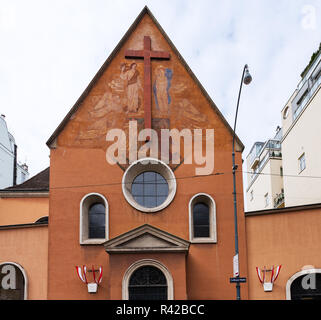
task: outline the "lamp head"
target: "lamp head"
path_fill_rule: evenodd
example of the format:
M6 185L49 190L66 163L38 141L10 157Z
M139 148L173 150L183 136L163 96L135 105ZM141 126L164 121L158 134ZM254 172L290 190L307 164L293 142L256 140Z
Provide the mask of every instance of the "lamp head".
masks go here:
M245 65L245 72L243 80L243 83L246 85L250 84L252 80L252 76L250 74L248 69L248 65Z

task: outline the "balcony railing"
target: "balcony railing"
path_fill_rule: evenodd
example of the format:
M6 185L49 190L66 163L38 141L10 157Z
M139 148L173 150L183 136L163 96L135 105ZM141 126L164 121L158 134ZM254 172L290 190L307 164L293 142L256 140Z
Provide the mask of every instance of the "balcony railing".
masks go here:
M302 100L300 104L295 111L293 115L293 121L295 120L307 104L317 89L321 83L321 76L319 76L319 77L314 83L307 93L303 100Z
M281 191L281 193L276 195L276 197L274 199L274 208L279 208L284 206L284 191Z
M271 140L269 140L263 144L263 143L257 144L256 148L254 148L249 156L248 155L249 159L250 166L254 168L256 166L253 166L253 162L256 162L266 155L264 155L265 150L275 150L273 149L280 150L281 148L281 144L279 140L269 139Z
M264 166L270 158L281 158L282 156L281 150L268 150L268 151L264 156L259 162L259 163L252 173L251 175L251 179L250 183L253 181L262 170Z

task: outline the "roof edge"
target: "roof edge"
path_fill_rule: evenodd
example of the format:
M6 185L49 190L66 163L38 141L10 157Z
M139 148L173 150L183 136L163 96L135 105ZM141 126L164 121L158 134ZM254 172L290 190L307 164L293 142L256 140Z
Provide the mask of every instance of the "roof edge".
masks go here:
M178 58L197 85L213 109L218 115L221 119L232 135L234 135L234 131L221 112L198 79L192 71L184 59L159 23L150 10L147 5L146 5L137 17L106 60L95 75L94 77L65 117L50 137L46 143L50 149L51 145L58 136L65 126L70 118L74 114L96 82L111 62L114 57L118 52L121 47L142 19L145 14L148 14L172 49ZM242 152L245 147L238 136L235 133L235 138Z
M47 223L25 223L27 224L22 224L8 225L4 225L0 226L0 231L3 230L14 229L29 228L38 227L42 227L47 226L47 228L49 224Z
M44 198L49 197L49 190L14 190L16 191L10 190L1 190L0 193L0 198Z
M46 143L49 148L63 128L64 128L67 122L78 108L90 91L96 83L96 82L100 77L109 65L123 44L128 38L132 32L136 27L146 13L149 15L150 11L146 5L121 39L103 64L90 82L76 102L50 137Z
M321 209L321 203L316 203L312 204L302 205L287 207L275 209L260 210L254 211L249 211L244 213L245 215L245 217L257 216L261 215L276 214L286 213L290 212L301 211L317 209Z

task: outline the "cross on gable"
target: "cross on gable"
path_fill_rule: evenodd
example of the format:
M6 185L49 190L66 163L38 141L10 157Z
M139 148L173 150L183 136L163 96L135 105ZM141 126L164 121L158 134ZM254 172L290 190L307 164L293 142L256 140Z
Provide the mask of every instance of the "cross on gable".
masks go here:
M144 60L144 117L145 129L151 129L151 125L152 119L151 114L152 96L151 73L151 59L170 59L170 53L163 51L152 51L151 46L151 38L148 36L144 36L144 50L125 50L125 58L136 58Z

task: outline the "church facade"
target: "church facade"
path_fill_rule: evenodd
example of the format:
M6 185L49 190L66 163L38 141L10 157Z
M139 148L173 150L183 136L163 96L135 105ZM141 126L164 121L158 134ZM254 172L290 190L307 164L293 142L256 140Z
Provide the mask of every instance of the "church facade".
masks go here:
M146 8L139 16L68 115L47 142L50 149L50 190L48 266L48 299L117 299L128 298L130 294L139 295L139 287L131 287L130 280L133 273L148 267L152 273L161 270L166 280L167 292L157 294L176 299L226 299L234 297L235 288L225 281L231 275L234 250L232 183L231 175L215 175L219 173L231 171L232 130L150 12ZM204 177L194 174L199 166L192 160L187 165L185 159L192 156L181 138L181 155L173 154L174 148L169 149L167 161L165 151L161 147L162 129L181 131L188 128L193 134L195 129L203 129L201 144L206 149L206 130L214 129L214 171ZM89 295L86 287L74 274L75 265L103 268L102 280L96 295ZM120 130L125 133L126 144L123 150L118 150L118 157L113 164L105 158L115 142L107 140L110 129ZM242 207L243 200L240 196L238 200L240 228L239 233L242 256L241 272L246 277L245 227ZM96 204L104 222L103 230L90 231L88 216ZM154 129L158 146L144 152L144 146L155 143L154 134L148 143L139 137L141 130ZM194 236L197 226L193 227L193 213L196 209L205 212L204 222L200 221L199 232ZM137 154L137 160L124 162L119 158L124 150L127 159ZM242 143L238 140L237 162L241 163ZM128 141L137 133L137 147ZM242 180L239 174L238 193L242 193ZM145 158L155 159L154 163L142 164ZM72 275L66 279L66 269L71 271ZM213 291L213 286L221 289Z
M38 248L43 254L37 258L29 255L30 267L24 269L17 253L11 260L9 252L5 258L0 256L0 268L12 264L21 271L20 290L25 290L28 276L36 266L41 269L42 277L29 279L28 285L29 299L171 299L235 299L235 285L228 280L233 276L233 259L235 252L232 165L232 147L233 131L148 8L144 8L92 81L47 142L50 152L50 177L48 186L38 190L36 186L0 191L0 220L12 201L16 201L18 192L38 203L46 199L49 221L35 227L36 218L41 218L46 207L32 213L38 215L30 220L28 230L43 230L45 234L36 235L29 245L32 249L42 236ZM245 215L243 205L242 170L237 173L237 192L239 255L239 275L248 279L241 286L241 299L285 299L284 285L298 267L292 260L292 269L278 270L282 276L279 290L266 294L258 280L254 264L286 264L281 254L274 256L272 242L267 242L274 234L267 234L263 239L259 215ZM243 143L236 137L236 163L242 168ZM6 232L15 225L15 232L25 232L15 223L8 221ZM35 289L36 283L42 283L45 290ZM262 247L255 246L257 236ZM285 224L279 230L284 236ZM40 259L32 266L32 259ZM7 291L1 288L4 298ZM267 256L265 250L272 250Z

